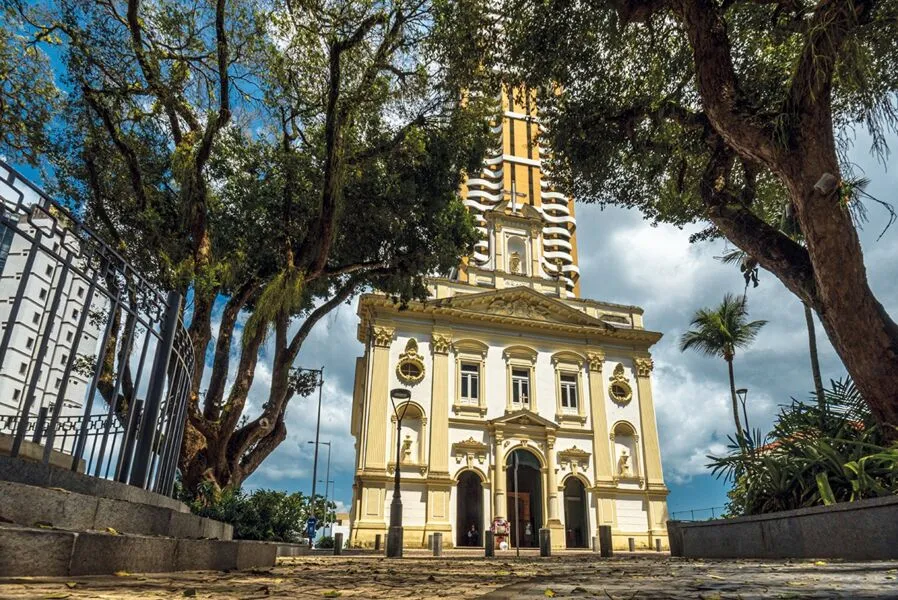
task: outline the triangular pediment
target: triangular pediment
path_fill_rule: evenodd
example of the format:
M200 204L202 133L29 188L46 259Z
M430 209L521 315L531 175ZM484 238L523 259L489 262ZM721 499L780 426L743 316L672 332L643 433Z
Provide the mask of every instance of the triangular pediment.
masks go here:
M489 423L495 427L499 427L513 425L519 425L535 427L542 427L548 429L559 429L558 424L526 409L521 409L489 421Z
M499 318L514 318L526 320L530 322L536 321L569 325L600 327L605 330L612 330L613 326L530 288L521 286L473 294L459 295L453 297L429 301L441 309L483 314Z

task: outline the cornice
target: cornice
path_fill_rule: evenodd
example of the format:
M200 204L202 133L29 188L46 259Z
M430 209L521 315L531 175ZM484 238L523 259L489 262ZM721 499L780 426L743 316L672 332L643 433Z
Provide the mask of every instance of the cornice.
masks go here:
M378 294L365 294L360 298L359 313L363 321L362 326L369 325L368 321L375 322L379 321L383 311L383 318L420 314L433 320L488 323L518 330L523 329L556 333L580 337L588 337L592 340L614 342L628 342L647 348L658 342L664 334L644 329L618 328L601 322L582 312L582 324L556 322L476 310L455 308L445 302L446 299L432 300L424 302L414 301L401 310L389 297ZM567 307L569 311L580 313L575 308ZM560 302L547 297L548 301Z

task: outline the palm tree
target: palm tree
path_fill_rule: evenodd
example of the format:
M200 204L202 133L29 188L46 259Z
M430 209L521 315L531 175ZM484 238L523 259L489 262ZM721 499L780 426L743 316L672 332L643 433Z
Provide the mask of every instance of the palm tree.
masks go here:
M714 309L701 308L693 316L690 330L684 333L680 341L680 350L685 351L691 348L710 356L721 357L727 362L734 420L736 428L737 441L740 447L744 447L742 426L739 415L733 367L733 361L737 348L745 348L753 342L762 327L767 323L763 320L748 321L748 316L745 295L735 296L729 293L724 296L722 303Z
M806 302L802 301L808 334L809 352L812 371L812 376L815 392L819 406L823 406L825 402L825 395L819 361L814 320L812 310ZM725 264L738 264L745 280L745 291L743 295L747 295L748 285L753 282L753 287L759 287L759 264L755 259L740 249L733 249L716 258Z

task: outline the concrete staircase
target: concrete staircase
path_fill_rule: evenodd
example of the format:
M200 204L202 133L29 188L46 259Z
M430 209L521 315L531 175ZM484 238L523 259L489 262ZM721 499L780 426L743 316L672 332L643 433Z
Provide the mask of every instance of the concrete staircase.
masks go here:
M187 570L226 570L272 566L276 562L277 544L232 540L233 531L230 525L191 514L185 505L170 498L120 483L96 478L47 465L0 456L0 577L39 576L67 576L132 572L157 572Z

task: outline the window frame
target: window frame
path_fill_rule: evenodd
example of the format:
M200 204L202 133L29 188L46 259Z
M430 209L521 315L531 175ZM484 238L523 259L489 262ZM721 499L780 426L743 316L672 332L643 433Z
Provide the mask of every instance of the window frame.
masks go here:
M487 413L486 394L486 359L489 347L481 341L472 339L461 339L453 342L452 347L455 357L455 388L453 396L453 413L482 419ZM471 398L463 398L461 393L462 385L462 369L464 365L477 367L478 373L477 399L473 402Z
M587 397L583 374L586 363L585 358L576 353L568 351L557 352L551 357L555 372L556 408L556 421L560 423L565 422L570 422L585 426L587 421L586 411ZM575 406L564 406L563 397L570 383L573 383L575 396ZM568 381L562 386L562 377L573 378L573 382Z
M536 367L538 352L532 348L525 346L519 345L506 348L503 352L503 356L506 362L506 413L514 412L525 409L534 413L538 413L537 383L536 376ZM528 401L526 406L520 402L514 402L514 383L513 370L523 370L528 372Z

